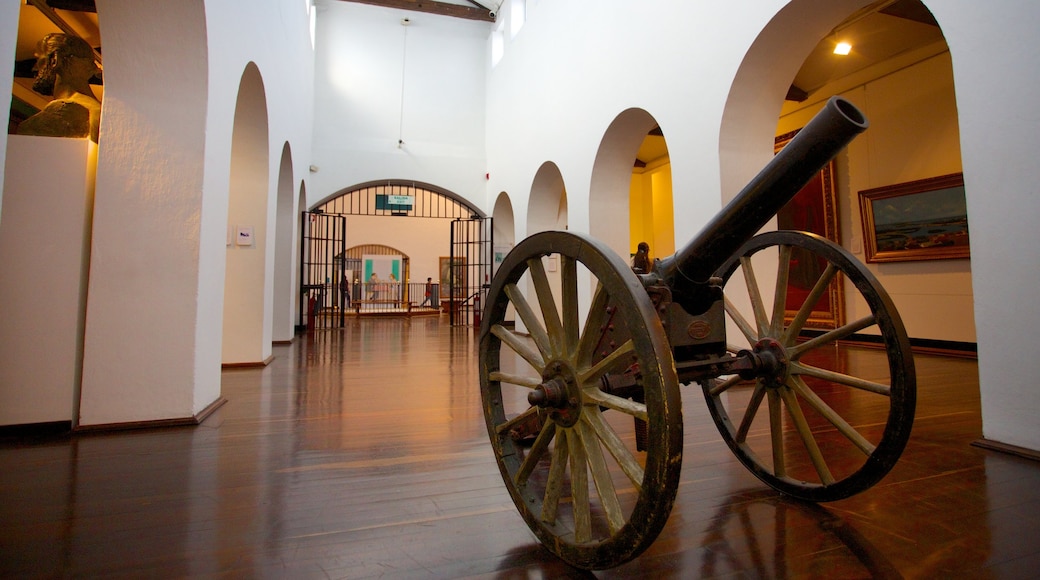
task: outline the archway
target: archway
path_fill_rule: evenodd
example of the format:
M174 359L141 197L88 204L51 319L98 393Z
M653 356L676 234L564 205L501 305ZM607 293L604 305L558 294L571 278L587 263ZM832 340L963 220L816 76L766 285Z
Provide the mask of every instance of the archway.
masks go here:
M903 2L920 7L913 19L902 12L887 14L884 4L857 11L858 2L837 2L821 11L807 2L793 2L776 15L749 50L734 82L721 126L720 145L724 199L734 195L771 157L774 134L794 132L810 120L832 94L840 94L862 108L872 126L837 157L833 173L832 204L839 212L835 240L866 263L868 239L861 210L860 191L961 172L958 118L950 54L937 24L921 3ZM916 345L940 343L955 348L974 348L975 338L970 261L964 260L868 264L895 302ZM888 50L894 55L869 62L861 54L858 61L842 61L832 53L837 36L860 42L862 52ZM845 319L854 320L865 314L846 283L844 301ZM891 47L876 40L887 35L906 43L908 37L920 38L916 47ZM795 79L802 90L787 91ZM764 155L758 167L750 160ZM842 303L840 296L831 302L840 308Z
M604 133L594 163L590 191L590 234L611 246L620 256L629 256L635 252L635 246L646 234L654 233L653 239L648 239L655 256L665 256L674 252L674 222L671 204L671 174L664 140L657 121L645 109L633 108L624 111L617 116ZM617 219L621 216L626 216L619 227ZM640 240L633 241L634 233L639 233Z
M516 242L515 235L515 221L513 207L508 193L503 191L497 197L493 210L493 238L494 242L493 253L493 274L497 272L498 266L502 261L507 253L513 248ZM515 321L515 311L511 304L505 316L505 321Z
M527 231L528 235L541 231L567 229L568 224L567 213L567 197L563 177L557 165L552 162L545 162L538 170L533 181L529 198L527 225Z
M511 249L515 243L515 224L513 208L509 195L505 192L501 192L496 199L492 214L494 221L493 236L496 268L501 259L499 253L503 255Z
M291 149L287 142L283 145L278 177L275 225L274 267L273 271L274 281L273 310L272 314L273 324L272 334L274 343L291 341L294 335L294 316L297 302L294 298L295 282L295 259L298 240L294 207L294 182Z
M222 358L224 365L265 364L271 356L272 316L271 282L267 265L269 166L268 126L266 95L260 72L254 63L249 63L242 74L236 105L232 138L228 219L232 240L227 249L224 296Z

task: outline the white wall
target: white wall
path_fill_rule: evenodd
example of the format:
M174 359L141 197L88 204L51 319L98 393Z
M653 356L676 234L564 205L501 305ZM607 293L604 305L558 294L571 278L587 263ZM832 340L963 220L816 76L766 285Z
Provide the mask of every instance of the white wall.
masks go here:
M265 82L270 154L267 200L267 231L274 232L274 189L283 145L288 142L295 153L295 175L306 176L312 113L309 18L305 1L259 0L245 10L231 2L188 0L171 5L153 0L128 3L98 0L99 18L105 48L106 94L103 107L83 375L81 422L82 426L190 417L219 399L223 300L232 126L239 82L248 62L254 62ZM266 257L265 295L270 293L273 239L257 240ZM255 340L271 340L266 328Z
M378 216L347 216L346 237L346 248L367 244L381 244L398 249L410 258L410 283L425 283L427 277L431 277L436 284L439 280L439 258L450 255L451 220L439 218L400 217Z
M1031 38L1040 24L1040 5L1028 0L1010 0L981 4L967 0L926 1L943 29L952 53L972 248L972 276L975 299L975 319L978 339L984 437L1032 449L1040 449L1040 393L1035 384L1040 364L1031 347L1036 328L1040 327L1040 310L1033 306L1040 281L1040 233L1035 223L1040 211L1040 168L1035 153L1040 145L1040 110L1034 104L1040 101L1040 49L1033 44L1014 51L1006 50L1006 39Z
M527 24L513 40L506 39L504 57L490 73L488 91L488 199L508 191L517 217L517 238L528 234L527 194L537 170L548 160L559 166L570 202L570 229L589 232L589 189L595 152L607 126L620 112L639 106L658 120L667 139L673 170L676 240L688 240L771 156L775 124L787 86L811 48L840 21L867 3L861 0L839 0L823 4L809 0L702 3L604 1L590 11L584 2L562 0L529 6ZM982 3L965 0L924 0L942 26L952 57L972 242L972 281L982 389L985 437L1040 450L1040 392L1031 386L1040 364L1027 347L1040 320L1040 310L1028 307L1040 279L1037 229L1032 225L1040 211L1036 187L1040 165L1036 163L1039 79L1040 49L1028 46L1010 53L1003 49L1006 38L1030 38L1040 21L1040 5L1024 0Z
M485 159L484 149L486 46L489 23L331 0L319 0L315 65L315 114L319 121L314 128L313 163L321 169L311 178L308 193L311 204L340 190L361 183L384 179L411 179L433 184L459 194L484 209ZM406 16L412 23L405 28L399 21Z
M0 223L0 345L0 425L13 425L72 421L76 410L82 357L82 338L94 180L97 148L90 140L15 135L9 137L6 174L10 179L3 202L7 219Z

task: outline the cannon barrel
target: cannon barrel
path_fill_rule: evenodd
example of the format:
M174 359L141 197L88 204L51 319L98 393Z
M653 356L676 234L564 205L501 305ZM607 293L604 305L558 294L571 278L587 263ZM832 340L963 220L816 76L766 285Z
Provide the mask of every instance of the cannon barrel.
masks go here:
M832 97L825 106L759 173L747 186L688 243L673 255L656 262L653 273L671 289L675 301L693 315L706 309L712 300L708 282L720 266L752 237L830 161L860 133L869 126L865 115L849 101L839 97Z

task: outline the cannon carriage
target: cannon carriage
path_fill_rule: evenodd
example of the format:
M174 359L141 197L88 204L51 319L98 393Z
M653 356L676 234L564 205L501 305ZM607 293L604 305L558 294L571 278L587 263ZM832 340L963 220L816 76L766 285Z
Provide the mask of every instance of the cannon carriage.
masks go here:
M868 269L840 246L810 233L791 231L758 232L810 179L868 125L865 116L849 102L836 96L694 239L670 257L656 261L649 272L637 274L610 248L587 236L566 232L542 232L522 240L505 258L490 286L480 332L480 376L483 407L492 447L507 489L528 526L548 549L577 568L606 569L635 558L652 543L666 523L678 490L684 433L679 385L698 384L719 433L740 462L762 481L784 494L810 501L835 501L869 489L890 471L905 446L913 423L916 381L909 341L893 302ZM805 324L819 298L835 283L852 292L865 315L824 332L806 333ZM838 342L868 333L884 344L886 365L846 368L834 354ZM801 261L813 274L791 308L788 291L792 263Z

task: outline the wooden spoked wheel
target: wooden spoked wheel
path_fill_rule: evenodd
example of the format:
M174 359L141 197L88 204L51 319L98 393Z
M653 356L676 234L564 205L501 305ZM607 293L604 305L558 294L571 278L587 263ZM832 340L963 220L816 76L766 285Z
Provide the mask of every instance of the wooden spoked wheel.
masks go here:
M480 338L480 378L485 418L496 458L508 492L528 525L547 548L572 565L590 570L614 567L635 557L653 542L668 518L678 485L682 444L681 404L674 365L664 330L647 294L633 272L611 249L588 237L566 232L543 232L525 239L506 256L490 288ZM592 292L588 308L580 308L582 287Z
M732 329L728 337L730 351L748 350L778 361L770 375L745 379L733 374L701 384L711 413L726 442L744 465L767 484L784 493L810 501L829 501L845 498L873 486L892 469L910 435L914 415L916 383L912 353L904 327L892 301L868 269L839 246L811 233L780 231L754 237L717 272L725 282L726 312ZM863 313L833 330L804 334L806 320L826 301L828 287L836 283L840 289L842 276L856 292L851 305ZM853 358L847 349L838 349L839 341L851 339L854 334L875 336L885 351L871 362L865 357ZM766 294L759 286L759 280L776 275L774 289Z

